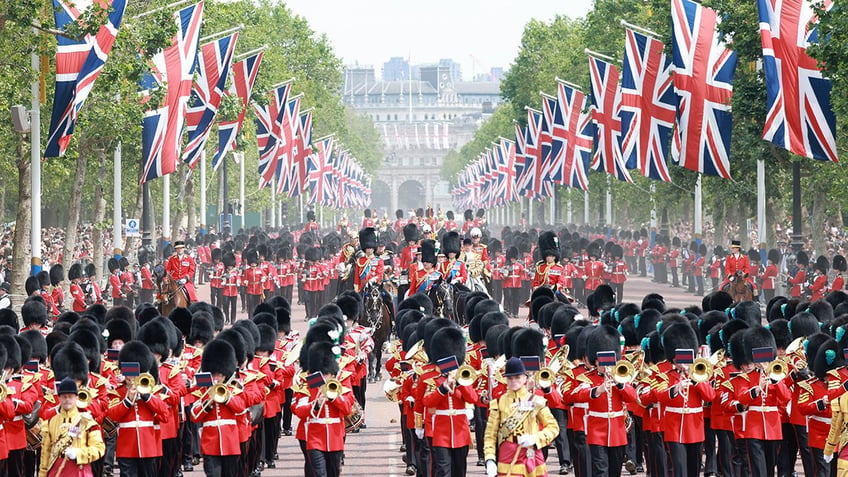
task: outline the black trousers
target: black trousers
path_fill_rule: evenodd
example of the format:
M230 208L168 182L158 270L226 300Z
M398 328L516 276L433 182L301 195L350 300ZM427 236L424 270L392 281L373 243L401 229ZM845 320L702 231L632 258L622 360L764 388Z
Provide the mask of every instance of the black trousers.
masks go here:
M628 459L633 461L634 463L643 464L644 460L643 453L644 448L642 424L642 419L630 413L630 416L632 423L628 432L628 443L625 448L625 461Z
M279 434L280 424L280 415L279 413L274 416L269 418L264 418L264 434L263 438L264 448L264 456L262 460L267 463L268 462L274 461L274 455L276 452Z
M573 431L573 438L568 441L573 442L574 446L570 455L575 456L573 462L575 474L578 477L588 477L592 475L592 463L588 445L587 445L585 432L579 431Z
M406 458L406 462L408 466L411 465L417 469L417 447L419 443L414 433L414 429L406 428L405 423L404 424L403 435L405 436L406 450L405 454Z
M571 462L571 457L570 448L568 440L567 430L568 411L564 409L551 408L551 413L556 420L560 430L559 435L555 438L553 443L557 452L558 460L560 466L563 466Z
M773 289L762 289L762 293L766 304L772 299L774 298L775 294L775 290Z
M814 470L814 474L807 474L817 477L827 477L831 475L836 475L834 466L831 471L832 464L839 460L837 455L829 464L824 459L823 449L811 448L813 458Z
M291 305L293 294L293 285L287 285L289 286L281 287L282 291L282 295Z
M644 256L639 256L641 257L638 257L639 268L639 272L641 277L646 277L647 273L646 262L646 260Z
M223 308L223 288L211 287L211 295L212 305L219 308Z
M19 449L17 450L12 450L8 451L7 465L8 471L8 475L12 476L17 475L23 476L25 471L25 461L24 459L25 449Z
M520 299L522 288L503 288L504 300L504 307L506 312L513 315L517 316L520 304Z
M592 469L591 473L592 477L620 477L624 454L624 446L613 447L609 447L594 445L589 445L592 464Z
M666 442L666 445L670 459L670 471L667 475L670 477L681 477L696 476L699 474L701 459L701 451L702 443L696 443L684 444L673 442Z
M658 432L647 433L648 445L648 451L647 458L648 468L652 476L666 476L667 468L667 456L664 444L663 434Z
M432 468L431 477L466 477L468 447L452 448L433 446L431 451L432 457Z
M751 477L774 477L775 473L776 459L776 454L779 441L768 441L756 439L741 439L745 448L749 471Z
M678 271L678 267L674 266L669 268L670 269L672 277L672 286L674 287L678 287L679 285Z
M814 466L812 453L808 444L808 433L805 426L792 425L790 436L794 436L794 445L800 455L805 474L810 476L814 475ZM795 452L790 446L791 456L791 463L793 470L795 463ZM781 448L781 458L785 454ZM786 436L784 433L784 442Z
M24 461L25 470L23 475L26 477L33 477L37 474L40 462L40 449L34 452L27 451L25 452Z
M159 464L159 476L162 477L176 476L181 464L181 444L179 438L174 438L162 440L162 446L163 454Z
M492 280L491 284L492 288L492 298L501 305L503 298L503 293L502 280Z
M282 407L282 429L291 431L292 427L292 416L291 405L293 398L293 391L290 387L284 391L285 397L285 401Z
M417 463L418 475L429 476L430 462L431 458L430 451L430 446L426 435L423 439L419 439L415 435L414 440L416 443L417 458L416 459ZM414 435L414 429L412 434Z
M609 285L613 288L613 293L614 291L616 299L619 303L623 301L623 295L624 285L623 283L617 284L610 283Z
M717 468L716 472L720 475L725 476L733 476L733 463L732 459L734 444L734 437L732 431L720 430L716 430L715 432L717 440Z
M313 469L310 465L308 452L306 449L306 442L302 440L298 440L298 443L303 456L304 468L304 477L314 477L315 475Z
M713 473L713 474L717 473L716 456L716 432L711 428L711 419L705 419L704 423L705 437L703 448L705 456L704 471L705 474Z
M237 298L239 297L233 296L225 296L223 299L223 305L222 310L225 314L226 321L229 325L234 322L236 318L236 314Z
M156 477L159 461L159 457L153 458L118 458L117 460L121 477Z
M219 456L203 455L203 470L206 476L207 477L230 477L239 475L238 460L238 456L234 455L226 456Z
M139 303L153 303L153 296L154 292L153 289L148 289L141 288L139 291Z
M475 440L478 460L484 459L484 446L485 430L487 423L487 415L488 407L475 407L474 410Z
M307 461L315 477L338 477L341 473L341 463L343 451L325 452L313 449L307 451Z
M247 311L250 318L252 318L254 313L254 309L262 302L262 295L257 295L247 294Z
M124 306L125 301L124 298L120 297L113 297L113 307Z

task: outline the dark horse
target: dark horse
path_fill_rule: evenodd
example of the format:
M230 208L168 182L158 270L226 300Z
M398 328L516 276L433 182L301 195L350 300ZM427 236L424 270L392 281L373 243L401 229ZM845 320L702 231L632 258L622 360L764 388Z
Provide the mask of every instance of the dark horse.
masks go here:
M731 295L734 304L744 301L749 301L753 300L753 288L750 282L745 279L744 275L741 271L737 271L733 276L733 280L730 281L721 289Z
M462 284L451 284L445 280L441 279L429 289L428 295L433 304L433 316L457 320L458 316L457 311L455 307L457 303L457 293L471 291Z
M153 274L156 279L158 291L155 303L161 315L168 316L172 310L178 307L188 308L190 301L187 292L182 286L178 285L174 279L166 272L163 266L159 265L154 268Z
M391 313L381 295L381 287L373 282L368 282L363 291L363 311L359 318L359 324L371 329L374 346L373 350L368 357L368 379L371 384L382 380L382 359L383 345L388 339L392 329Z

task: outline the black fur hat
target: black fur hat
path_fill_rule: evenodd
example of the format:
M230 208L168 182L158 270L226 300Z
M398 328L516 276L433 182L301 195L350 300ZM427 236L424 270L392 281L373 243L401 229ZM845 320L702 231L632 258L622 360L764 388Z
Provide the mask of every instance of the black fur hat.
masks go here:
M137 333L137 340L145 343L153 354L158 354L161 360L167 360L170 355L170 342L167 328L166 330L165 325L155 320L153 320L142 326Z
M816 260L814 268L822 272L826 274L830 266L830 263L827 257L820 255Z
M710 310L716 310L723 311L730 307L733 303L733 298L727 293L723 291L717 291L712 294L709 301L709 306Z
M54 287L58 285L63 281L64 281L65 277L64 269L62 265L57 263L51 267L49 271L50 283Z
M784 319L777 319L766 326L771 332L774 338L777 349L785 349L790 344L793 339L789 327L788 321Z
M538 248L542 257L550 256L554 256L557 262L561 259L558 236L553 231L543 231L538 238Z
M744 334L744 345L747 362L753 362L752 350L756 348L762 348L769 347L777 351L774 337L769 330L762 326L755 326L748 329Z
M40 289L40 284L38 278L35 276L28 276L25 281L25 290L28 296L32 295L35 292Z
M741 370L743 365L752 363L752 359L750 355L750 351L746 351L745 335L751 330L745 329L732 335L726 346L726 352L730 355L732 362L736 368Z
M89 372L88 363L85 353L81 347L75 343L68 341L54 347L51 356L51 364L54 374L55 381L60 381L67 377L87 384Z
M789 321L789 328L794 339L804 336L804 337L808 337L816 333L820 332L820 326L817 318L812 313L806 312L795 314Z
M752 326L759 326L762 322L762 317L759 303L751 301L744 301L739 303L731 309L730 316L732 319L741 320L746 322Z
M722 311L709 311L701 315L696 324L698 329L699 340L701 344L706 344L706 339L710 331L716 326L720 326L728 321L728 316Z
M458 328L452 326L439 328L432 336L431 339L430 352L428 352L428 356L432 364L437 364L440 359L452 356L456 356L459 364L463 365L466 351L465 338L462 331Z
M362 250L369 249L367 248L375 249L377 248L378 242L376 230L372 227L367 227L359 230L359 243Z
M118 260L113 257L114 258L109 258L107 265L109 272L112 273L115 271L120 269L120 264Z
M617 328L619 332L625 339L625 346L633 346L641 344L641 339L638 335L635 325L636 324L633 316L622 319Z
M46 326L48 321L48 314L46 306L44 304L37 301L28 301L21 308L21 317L24 325L28 327L33 324L37 324L40 326ZM17 326L17 319L15 323Z
M235 374L237 367L237 362L236 351L229 341L222 339L216 339L211 341L204 347L201 359L201 371L223 375L226 379Z
M108 332L107 343L107 348L112 348L114 341L119 340L123 341L125 343L131 341L133 338L133 330L127 321L120 319L114 319L107 322L106 331Z
M543 363L545 354L544 336L541 331L531 328L519 328L513 335L511 341L512 355L517 357L526 356L539 356Z
M260 336L259 342L255 350L260 351L265 351L271 353L273 353L276 347L277 331L267 324L263 323L257 325Z
M843 255L838 254L833 256L832 266L834 270L845 272L848 267L848 263Z
M18 342L15 338L15 336L9 335L0 335L0 347L5 348L7 357L5 367L7 369L11 369L15 371L19 370L22 366L22 360L21 349Z
M41 363L44 363L48 355L46 339L39 330L28 330L21 333L19 336L23 339L27 340L30 346L30 351L31 359L37 360Z
M71 280L79 279L83 277L83 270L82 265L78 263L73 263L69 269L68 274L68 279Z
M454 253L458 255L461 250L461 240L459 234L455 231L451 231L444 234L441 241L441 246L440 250L446 257L448 253Z
M809 265L809 257L808 255L804 250L797 252L796 257L796 263L801 266L805 266L805 267Z
M248 361L252 360L255 353L256 348L261 337L257 326L252 321L245 319L236 321L232 328L234 330L242 334L246 347L246 358Z
M101 371L100 366L104 344L102 338L90 330L82 328L74 328L70 335L69 339L79 345L84 351L89 364L89 370L93 373L98 373ZM81 320L78 324L83 322L85 320Z
M198 316L193 317L191 323L190 331L187 337L187 343L193 345L199 341L203 346L213 340L214 334L212 323L212 317L205 313L199 313Z
M140 373L150 373L158 383L158 365L153 355L148 347L142 341L134 340L125 344L120 350L118 359L119 363L134 362L139 362Z
M424 341L424 349L428 356L433 356L432 341L432 336L441 328L454 326L454 322L445 318L435 318L423 323L423 328L421 321L419 324L419 335Z
M330 375L337 375L339 371L339 365L335 353L335 347L332 343L326 342L318 342L310 345L308 352L308 361L306 368L309 373L319 372Z
M342 295L336 298L335 303L342 311L343 316L347 320L357 321L357 320L361 314L361 303L355 298L348 295Z
M420 239L420 235L418 227L415 223L409 223L403 227L402 231L405 242L416 241Z
M255 313L252 320L257 326L261 324L265 324L272 328L276 335L277 331L277 323L275 315L271 312L264 311L259 313Z
M838 343L833 338L828 338L818 349L810 367L816 377L825 381L828 371L845 365L843 350L839 349Z
M768 252L767 257L769 261L776 265L780 263L782 256L780 252L776 249L770 249Z
M698 347L698 339L694 330L689 324L681 323L675 323L666 328L661 336L662 347L664 351L665 359L674 363L675 353L677 349L690 349L697 353Z
M616 355L616 360L620 359L621 355L620 344L620 336L618 331L614 328L608 325L602 325L591 331L591 333L588 337L586 345L586 355L590 364L597 365L597 353L603 351L614 351Z
M230 328L219 333L213 341L220 340L227 341L233 348L235 352L236 361L239 365L243 363L247 360L247 346L245 340L244 335L238 331L232 328Z
M501 341L501 336L509 330L509 326L504 324L499 324L493 326L488 329L485 335L485 338L487 350L490 357L494 358L503 354L503 350L500 345Z
M181 307L177 307L170 312L168 317L182 334L183 336L187 336L190 334L191 330L193 314L189 309Z
M826 300L820 299L809 304L807 310L815 316L820 323L830 323L834 318L833 306Z

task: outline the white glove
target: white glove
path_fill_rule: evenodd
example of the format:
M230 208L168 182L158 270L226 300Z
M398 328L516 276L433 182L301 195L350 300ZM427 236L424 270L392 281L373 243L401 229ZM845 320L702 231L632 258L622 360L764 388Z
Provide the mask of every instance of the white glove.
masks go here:
M529 434L523 434L518 437L518 444L523 447L531 447L535 445L536 441L533 435Z
M486 473L487 477L497 477L498 471L497 465L495 461L493 460L487 460L486 463Z
M65 457L71 460L76 460L76 459L78 455L78 449L71 447L70 447L66 449L64 453Z
M833 454L826 454L823 456L826 463L830 463L831 462L833 458Z
M186 279L181 279L176 282L180 285L184 285L187 281Z
M417 438L417 439L422 440L424 437L424 429L420 429L416 428L415 430L415 434Z

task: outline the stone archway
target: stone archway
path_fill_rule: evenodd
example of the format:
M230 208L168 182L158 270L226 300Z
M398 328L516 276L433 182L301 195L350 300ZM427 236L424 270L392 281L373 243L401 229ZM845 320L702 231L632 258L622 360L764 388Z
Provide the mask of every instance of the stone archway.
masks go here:
M424 186L419 182L415 180L407 180L398 186L398 208L405 210L416 209L425 206L426 199Z
M385 182L380 180L377 180L372 183L371 200L370 206L372 209L389 211L391 208L391 193L389 185Z

